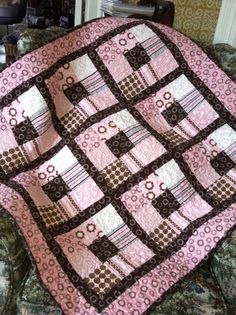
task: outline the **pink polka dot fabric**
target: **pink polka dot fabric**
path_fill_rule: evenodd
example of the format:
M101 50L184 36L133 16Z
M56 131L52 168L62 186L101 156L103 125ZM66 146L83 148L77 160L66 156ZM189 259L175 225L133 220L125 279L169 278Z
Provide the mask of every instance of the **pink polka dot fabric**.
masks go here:
M171 293L179 281L194 271L235 227L236 215L235 193L236 183L236 133L235 129L236 85L197 45L183 35L165 26L141 20L117 18L107 18L93 21L72 30L65 35L26 55L0 72L0 206L12 216L26 242L29 252L44 285L65 315L123 315L149 314L166 295Z

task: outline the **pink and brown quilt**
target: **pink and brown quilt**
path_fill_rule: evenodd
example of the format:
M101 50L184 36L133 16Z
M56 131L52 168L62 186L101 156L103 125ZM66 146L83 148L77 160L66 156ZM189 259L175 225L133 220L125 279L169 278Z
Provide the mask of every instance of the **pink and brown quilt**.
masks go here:
M158 303L175 288L179 281L196 269L234 228L236 220L235 190L236 186L236 121L236 84L194 42L167 26L133 19L107 18L93 21L74 29L67 34L24 56L7 67L0 74L0 204L15 220L24 238L44 286L53 297L65 315L130 315L149 314Z

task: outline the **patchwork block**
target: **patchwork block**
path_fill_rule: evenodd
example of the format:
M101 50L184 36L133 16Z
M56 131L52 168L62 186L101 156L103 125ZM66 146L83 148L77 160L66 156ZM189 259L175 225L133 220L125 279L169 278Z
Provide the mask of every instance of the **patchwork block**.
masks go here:
M116 229L116 230L109 234L109 240L111 240L114 245L120 250L122 250L128 246L137 238L128 227L128 226L124 224L120 226Z
M111 187L112 188L114 188L121 184L125 181L130 177L132 176L132 173L130 171L122 161L118 160L113 163L109 165L101 171L101 173L105 179L107 183L107 185Z
M87 97L88 95L89 97L89 93L86 89L81 82L78 82L73 85L65 89L64 92L65 95L74 106L76 106L82 99Z
M38 137L38 134L34 127L28 117L27 119L14 127L12 129L14 135L18 144L21 145L22 145L27 142L34 139L34 138Z
M134 146L132 143L123 131L121 132L120 132L105 142L114 155L118 158L119 158L126 153L131 150Z
M124 55L130 64L134 71L137 70L143 65L147 63L151 60L146 51L141 45L136 45L135 47L131 49L127 52Z
M96 72L96 68L91 60L87 54L85 54L82 56L77 58L70 62L70 65L76 75L78 81L81 81Z
M54 226L65 222L68 218L60 212L56 206L49 205L47 206L42 206L38 208L41 216L47 227Z
M67 113L61 118L61 122L64 127L70 132L72 132L78 129L78 128L85 120L85 119L81 114L76 107L75 107Z
M97 71L91 75L87 78L80 82L82 83L82 84L85 88L87 92L91 95L98 93L101 89L105 87L106 85L102 77L98 71Z
M99 239L95 240L92 244L88 246L89 250L103 263L105 262L118 253L119 249L104 235Z
M42 187L44 191L53 202L56 202L66 195L70 190L70 189L63 180L61 176L59 175Z
M174 130L173 129L168 131L167 131L163 133L162 134L163 137L169 142L175 146L176 146L186 141L187 140L186 138L182 136Z
M217 155L217 156L210 160L210 162L212 166L219 175L222 176L229 172L235 165L234 161L231 160L227 154L225 154L222 150L222 152Z
M163 116L169 124L169 125L173 127L175 126L182 120L187 116L187 114L184 110L180 105L178 102L175 102L165 110L162 113Z
M0 154L0 168L5 172L3 173L8 174L14 171L23 166L28 164L28 162L29 162L27 157L21 148L22 147L17 147L15 148L10 149L7 151L5 151Z
M216 200L220 203L223 202L228 199L233 195L235 194L235 187L228 181L227 181L223 178L220 179L208 188L208 193Z
M89 288L93 289L99 296L102 296L109 293L112 288L120 282L120 279L113 273L105 265L101 265L100 268L95 269L93 273L89 274L88 278L85 278L86 283L88 284Z
M93 216L94 220L97 224L102 230L106 235L108 235L112 233L116 230L121 226L123 226L124 223L122 219L115 209L110 203L109 205L104 208L96 214Z
M158 197L152 201L152 204L156 210L160 213L163 218L166 218L170 216L170 214L179 209L181 205L179 203L177 200L169 190L167 190L164 192Z
M217 145L217 146L223 150L227 149L230 146L234 143L236 142L236 132L227 124L225 124L219 128L212 133L211 136L211 137Z
M146 88L145 87L142 83L140 79L138 78L137 74L133 73L120 82L118 84L119 87L122 93L123 93L127 100L129 100L136 96L137 95L142 91Z
M163 42L162 42L158 36L152 36L144 42L142 44L147 53L150 57L155 57L162 53L166 48L166 47Z
M167 222L164 222L158 226L154 231L149 234L150 237L162 248L166 247L169 243L173 241L178 235L175 231Z
M184 176L177 163L172 159L170 162L168 162L161 167L156 172L164 184L169 188L173 187L175 185L183 180Z

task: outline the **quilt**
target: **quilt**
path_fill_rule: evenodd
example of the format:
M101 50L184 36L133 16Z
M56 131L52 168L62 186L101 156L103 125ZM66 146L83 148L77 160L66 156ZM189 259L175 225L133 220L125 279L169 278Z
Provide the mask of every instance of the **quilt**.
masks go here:
M149 314L157 304L175 289L179 282L194 271L216 249L235 226L236 218L235 190L236 186L236 122L236 84L198 46L185 36L166 26L141 20L118 18L97 19L83 25L25 55L0 72L0 205L16 221L45 289L50 293L65 315L130 315Z

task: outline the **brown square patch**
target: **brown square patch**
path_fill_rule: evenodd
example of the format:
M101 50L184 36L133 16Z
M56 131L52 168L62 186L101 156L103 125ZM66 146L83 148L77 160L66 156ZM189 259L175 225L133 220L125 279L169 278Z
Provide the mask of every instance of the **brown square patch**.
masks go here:
M210 162L212 166L218 174L222 176L229 172L233 167L234 169L235 164L233 160L231 160L231 159L226 153L222 151L210 161Z
M182 143L187 140L188 139L186 139L180 135L175 131L173 129L163 133L162 136L169 142L175 146L180 145L178 144Z
M96 240L91 244L88 247L91 252L103 263L118 253L119 249L109 240L107 236L106 237L105 235L100 238Z
M166 120L170 126L174 127L175 126L187 116L187 114L185 111L177 101L171 105L161 113Z
M226 182L226 180L222 178L221 178L208 188L208 193L216 200L221 203L222 202L230 198L235 192L235 188L228 182Z
M85 280L85 281L91 289L95 291L100 297L101 298L103 298L103 294L104 295L110 292L110 291L114 286L120 282L120 279L108 269L105 265L101 265L100 268L95 269L94 272L89 274L88 278L83 279Z
M63 217L63 216L58 210L56 207L48 205L49 206L42 206L38 208L40 214L47 227L58 225L58 224L63 223L66 221Z
M160 224L158 228L157 228L152 232L149 235L159 246L163 248L165 247L178 236L176 232L164 221L164 222Z
M103 169L101 173L107 182L107 185L113 188L117 187L118 185L122 183L131 176L132 176L132 174L123 162L119 160L116 160L115 162L109 165L104 169Z
M28 162L27 158L23 153L20 148L21 147L15 147L17 148L13 148L7 151L5 151L1 154L0 155L0 168L2 168L5 174L8 174L14 171L23 166L28 164Z
M131 99L137 95L146 88L144 86L141 82L138 77L135 73L133 73L123 80L122 81L118 83L118 85L120 89L126 98L126 99L130 100Z
M119 158L123 155L127 153L129 151L134 147L133 143L132 143L123 131L120 132L106 141L106 143L109 148L116 157Z
M144 49L142 45L138 44L135 47L129 50L124 55L130 64L134 71L139 69L139 68L147 63L151 60L145 49Z
M71 110L62 117L61 120L62 125L70 132L72 132L78 129L79 126L83 123L85 119L83 117L79 112L77 108L74 108Z

